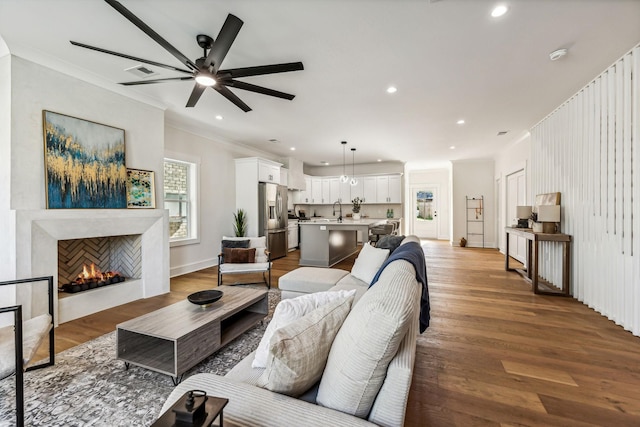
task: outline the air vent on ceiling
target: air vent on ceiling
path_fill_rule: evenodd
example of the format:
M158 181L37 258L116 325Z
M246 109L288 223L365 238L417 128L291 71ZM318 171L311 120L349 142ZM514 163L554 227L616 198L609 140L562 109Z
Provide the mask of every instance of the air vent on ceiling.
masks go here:
M131 73L140 78L145 78L155 76L159 73L157 73L143 65L140 65L133 67L124 70Z
M507 134L509 132L507 131L499 131L497 134L497 136L502 136Z

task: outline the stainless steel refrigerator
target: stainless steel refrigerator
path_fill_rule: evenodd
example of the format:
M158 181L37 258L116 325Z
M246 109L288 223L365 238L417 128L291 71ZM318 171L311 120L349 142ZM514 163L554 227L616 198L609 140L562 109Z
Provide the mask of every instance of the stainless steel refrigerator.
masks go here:
M271 253L271 259L276 259L287 255L287 229L288 223L287 200L287 186L270 183L259 183L259 236L267 236L267 248Z

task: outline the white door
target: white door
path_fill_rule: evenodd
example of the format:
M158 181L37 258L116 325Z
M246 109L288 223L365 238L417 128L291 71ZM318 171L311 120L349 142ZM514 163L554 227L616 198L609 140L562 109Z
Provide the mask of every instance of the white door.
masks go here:
M525 173L523 169L507 176L506 212L507 226L517 222L516 215L516 210L517 206L526 205L526 188ZM522 263L526 263L526 239L512 234L509 234L509 255Z
M412 226L413 234L421 238L438 239L438 190L437 186L415 186L411 187L412 197Z

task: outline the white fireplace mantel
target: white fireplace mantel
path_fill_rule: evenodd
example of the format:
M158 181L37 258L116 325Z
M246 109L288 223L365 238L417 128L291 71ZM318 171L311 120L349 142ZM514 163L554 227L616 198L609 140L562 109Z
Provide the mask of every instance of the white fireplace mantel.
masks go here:
M95 305L90 301L92 291L83 292L82 302L77 304L69 302L70 297L64 298L65 304L64 312L57 312L56 317L60 323L132 301L141 297L146 298L169 292L169 254L168 211L157 209L104 210L98 209L71 210L28 210L16 211L16 265L17 277L33 277L53 275L57 286L58 240L142 234L142 274L136 292L95 292ZM46 305L46 298L31 298L34 310L39 311L43 308L38 306L42 300ZM54 302L56 310L61 310L56 294ZM72 313L67 307L73 307Z

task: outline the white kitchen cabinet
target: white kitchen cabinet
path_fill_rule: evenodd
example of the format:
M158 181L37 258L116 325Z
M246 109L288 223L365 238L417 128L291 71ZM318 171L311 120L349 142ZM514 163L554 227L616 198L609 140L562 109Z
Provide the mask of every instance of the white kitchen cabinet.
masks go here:
M310 204L322 204L322 177L311 177L311 199Z
M363 177L356 177L357 181L357 184L353 186L349 184L350 190L350 201L356 198L356 197L360 198L361 202L364 197L363 186Z
M294 201L297 204L310 204L311 194L311 177L307 175L303 176L304 185L304 189L300 189L300 191L295 191L296 197Z
M359 178L359 180L362 180L363 192L363 203L378 203L377 196L377 180L375 176L367 176Z
M288 251L294 250L298 247L299 241L299 233L298 222L297 220L293 221L290 220L288 226L288 243L287 247Z
M340 203L350 203L351 201L355 196L351 198L351 187L349 181L345 183L340 182L338 177L339 185Z
M257 159L258 171L258 182L266 182L280 184L280 165L281 164L262 159Z
M390 175L386 176L376 176L376 198L378 203L401 203L401 175Z
M280 185L284 185L288 187L288 169L284 168L280 168L280 176L279 183Z
M322 181L322 196L321 203L324 204L329 204L334 202L333 197L331 193L331 184L332 178L323 178Z

